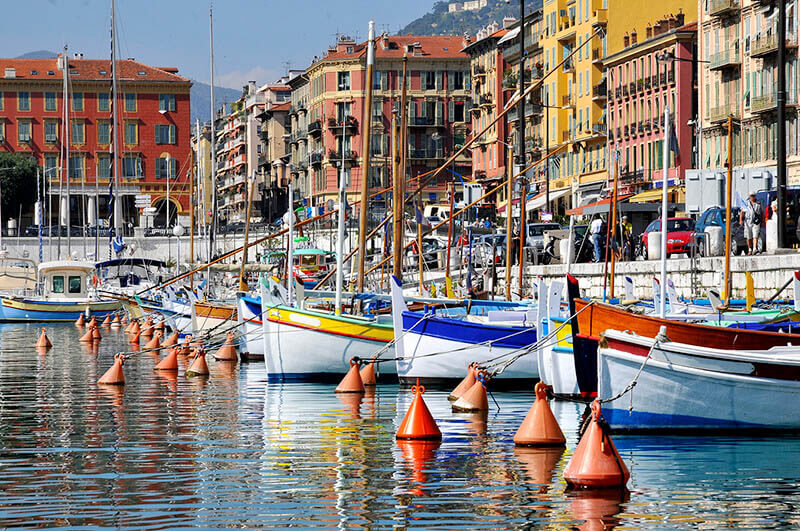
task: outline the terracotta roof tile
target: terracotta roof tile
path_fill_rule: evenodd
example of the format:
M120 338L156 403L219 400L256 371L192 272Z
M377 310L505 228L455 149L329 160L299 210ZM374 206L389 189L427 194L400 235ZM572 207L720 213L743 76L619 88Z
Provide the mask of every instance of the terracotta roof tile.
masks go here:
M170 71L147 65L134 60L117 60L117 79L121 81L151 81L190 83L188 79L176 74L177 70L172 67L167 67ZM16 79L61 79L64 75L58 68L56 59L22 59L0 58L0 76L4 75L6 68L16 68ZM69 58L70 73L74 80L111 80L110 60L86 59Z
M466 54L461 51L462 43L462 36L425 36L403 35L401 36L388 36L387 40L379 36L376 40L375 52L377 59L384 58L402 58L405 51L405 46L416 43L421 46L417 49L421 55L408 54L409 57L448 58L468 58ZM356 44L349 44L339 43L337 47L353 46L353 52L341 51L330 52L321 59L326 60L361 57L366 54L367 41ZM384 48L384 43L388 41Z

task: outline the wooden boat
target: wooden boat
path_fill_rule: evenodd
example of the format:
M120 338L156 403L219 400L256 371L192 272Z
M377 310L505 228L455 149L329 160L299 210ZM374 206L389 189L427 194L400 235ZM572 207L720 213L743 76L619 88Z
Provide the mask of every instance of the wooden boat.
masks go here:
M470 363L488 360L507 361L537 342L536 312L520 311L496 312L506 314L508 319L522 313L522 319L515 322L503 322L482 318L478 322L467 317L460 318L432 313L411 312L406 309L400 281L392 276L392 296L397 373L401 384L413 384L418 378L421 382L434 383L452 383L463 378ZM538 363L536 352L530 352L517 360L496 377L503 385L531 385L531 381L539 377ZM524 317L530 317L528 324L523 321Z
M791 407L800 392L800 352L793 346L777 346L763 350L740 349L736 350L712 348L671 341L669 337L656 343L656 339L611 329L605 331L598 353L598 397L605 398L616 396L635 380L636 386L619 398L603 405L603 415L614 430L656 430L743 429L800 430L800 408Z
M800 334L791 334L739 328L723 327L668 319L631 312L624 308L596 301L591 301L580 298L578 280L568 274L568 289L572 330L576 361L576 373L581 393L587 396L593 396L597 391L597 348L600 337L606 330L623 328L640 336L654 338L658 333L662 326L666 328L666 334L670 339L679 343L698 344L711 348L725 350L754 350L800 343Z
M102 299L89 292L89 279L94 269L94 265L88 262L72 261L53 261L40 264L38 270L41 276L44 293L40 296L29 297L13 296L0 296L0 321L74 321L87 310L93 315L101 317L121 309L121 302L113 299Z
M191 313L192 329L194 334L200 334L212 329L218 330L228 322L235 323L238 319L238 315L236 305L217 301L198 300L193 302Z
M561 315L561 303L563 287L563 283L554 280L550 286L542 290L547 295L540 295L539 300L546 300L546 311L540 322L541 337L546 337L552 333L556 333L554 338L544 341L539 350L538 361L540 380L552 387L554 396L560 397L574 397L580 394L576 374L571 326L569 320Z

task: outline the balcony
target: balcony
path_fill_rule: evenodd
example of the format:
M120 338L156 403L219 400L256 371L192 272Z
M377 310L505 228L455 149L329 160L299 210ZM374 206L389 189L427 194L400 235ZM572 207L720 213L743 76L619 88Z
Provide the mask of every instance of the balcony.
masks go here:
M595 63L600 62L602 59L601 55L600 50L599 48L594 48L592 51L592 62Z
M572 94L562 95L562 108L575 108L576 105L574 96Z
M652 87L651 86L651 78L648 76L644 78L644 87L645 91L650 91Z
M563 72L566 73L570 73L574 74L575 72L575 67L574 62L571 58L564 62L563 67Z
M636 83L632 81L628 85L628 89L631 96L634 96L636 92Z
M342 153L331 149L328 153L328 157L329 161L342 161L340 160L351 161L356 158L357 154L351 150L346 150Z
M644 90L644 80L642 79L638 79L636 83L637 88L637 92L643 92Z
M441 117L437 117L418 116L409 119L409 127L437 127L444 126L444 122Z
M440 159L444 158L443 149L410 149L409 152L409 157L412 159Z
M472 75L474 77L481 76L485 76L486 72L485 67L478 65L473 68Z
M487 95L480 95L478 99L478 105L482 107L485 106L491 106L492 104L492 100L491 96Z
M321 165L322 162L324 157L324 151L320 150L311 153L310 157L310 161L312 166L316 166Z
M570 140L570 135L569 131L562 131L561 137L561 141L564 143L569 142Z
M308 126L308 133L312 136L317 136L321 134L322 130L322 125L321 121L317 120L312 122Z
M608 19L608 14L607 9L602 9L598 10L595 10L593 14L594 16L592 22L592 26L606 26Z
M710 0L708 11L709 16L723 16L732 14L739 10L739 0Z
M622 93L623 97L629 97L629 94L628 85L624 84L623 85L621 88Z
M348 134L352 134L357 131L358 126L358 122L356 118L352 116L347 116L344 121L337 121L337 119L333 117L328 117L328 128L332 130L335 135L340 135L346 132L347 128L352 130Z
M666 72L663 72L659 74L660 85L666 85L667 83L667 76Z
M593 86L592 97L593 101L603 100L607 99L607 92L608 94L607 86L605 82Z
M607 136L606 135L607 129L607 125L604 123L594 123L596 124L592 124L591 130L593 135Z
M740 66L741 62L738 46L737 47L719 52L711 56L709 68L712 70L721 70L727 68ZM674 75L671 70L668 74ZM672 82L671 78L668 82Z
M732 105L728 104L710 108L708 116L710 123L719 123L723 122L727 120L729 116L733 116L735 120L738 115L738 110Z

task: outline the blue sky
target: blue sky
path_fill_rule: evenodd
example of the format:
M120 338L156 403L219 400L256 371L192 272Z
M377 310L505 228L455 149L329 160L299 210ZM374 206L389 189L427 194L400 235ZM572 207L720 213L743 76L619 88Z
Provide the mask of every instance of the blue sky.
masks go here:
M286 71L286 61L294 68L304 68L315 55L321 55L334 40L337 32L366 39L369 18L375 19L377 31L386 30L393 33L430 9L435 0L216 0L214 4L215 84L239 89L246 80L253 79L261 83L274 80ZM205 82L209 80L209 0L117 0L117 11L120 57L130 57L155 66L177 66L182 75ZM13 57L35 50L61 51L66 42L71 52L82 52L88 58L105 58L110 56L109 34L110 0L24 0L5 4L3 30L0 34L0 48L4 57Z

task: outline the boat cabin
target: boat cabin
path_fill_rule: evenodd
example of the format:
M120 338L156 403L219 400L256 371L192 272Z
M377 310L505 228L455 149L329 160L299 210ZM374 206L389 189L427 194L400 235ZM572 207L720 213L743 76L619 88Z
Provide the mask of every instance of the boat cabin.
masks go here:
M143 283L160 283L167 269L167 265L164 261L146 258L136 258L131 257L98 262L95 266L98 277L106 287L117 287L122 288L139 286Z
M88 291L88 278L94 270L94 265L88 262L72 261L52 261L40 263L38 270L41 276L44 288L44 295L49 298L86 298Z

